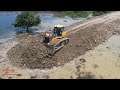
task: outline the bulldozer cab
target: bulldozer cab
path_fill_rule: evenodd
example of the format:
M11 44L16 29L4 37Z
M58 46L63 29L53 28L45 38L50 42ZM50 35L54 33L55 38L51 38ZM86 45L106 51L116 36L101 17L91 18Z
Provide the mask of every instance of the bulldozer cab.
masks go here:
M62 36L62 34L64 31L64 26L62 25L55 25L54 28L54 32L55 36Z
M54 42L58 40L56 39L60 39L64 37L65 37L66 33L64 31L64 26L62 25L55 25L53 30L50 30L45 33L43 40L44 43L48 43L49 44Z

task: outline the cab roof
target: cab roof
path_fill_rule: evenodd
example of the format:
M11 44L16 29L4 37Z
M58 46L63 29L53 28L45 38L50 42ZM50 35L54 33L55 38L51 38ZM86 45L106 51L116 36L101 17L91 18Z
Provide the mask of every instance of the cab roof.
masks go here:
M56 25L53 27L66 27L63 25Z

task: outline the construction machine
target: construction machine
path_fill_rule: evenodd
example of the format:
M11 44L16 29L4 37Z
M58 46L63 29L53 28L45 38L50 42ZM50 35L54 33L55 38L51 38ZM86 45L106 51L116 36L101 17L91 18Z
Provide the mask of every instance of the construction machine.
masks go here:
M51 53L50 51L50 55L52 55L56 52L62 48L63 48L63 46L69 42L69 38L67 38L67 34L64 30L65 26L61 25L55 25L53 30L46 31L44 37L43 36L43 41L42 41L45 46L50 49Z

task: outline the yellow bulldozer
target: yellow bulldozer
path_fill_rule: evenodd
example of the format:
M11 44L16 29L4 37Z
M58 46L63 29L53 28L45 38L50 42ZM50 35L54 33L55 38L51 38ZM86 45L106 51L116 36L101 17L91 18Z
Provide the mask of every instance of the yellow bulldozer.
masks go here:
M51 52L49 53L52 55L56 52L62 48L63 48L63 46L69 42L69 38L67 38L67 34L64 30L65 26L61 25L55 25L53 30L46 31L44 37L43 36L43 41L42 41L45 46L50 49Z

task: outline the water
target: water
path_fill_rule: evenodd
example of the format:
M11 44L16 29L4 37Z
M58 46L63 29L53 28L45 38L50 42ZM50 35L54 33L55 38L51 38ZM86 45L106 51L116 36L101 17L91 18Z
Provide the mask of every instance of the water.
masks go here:
M75 20L71 18L68 17L60 18L56 16L51 13L47 13L41 12L42 13L38 13L38 15L41 19L42 20L41 24L40 24L37 26L32 27L32 29L33 29L38 32L45 31L51 29L53 29L54 25L58 24L62 24L67 26L68 25L72 24L76 22L78 22L82 20L84 20L84 18L80 18ZM14 36L17 31L21 31L21 29L24 33L25 29L19 28L14 28L14 26L12 25L14 22L17 15L21 13L19 12L0 12L0 38L8 38L12 36Z
M0 38L3 37L8 37L14 34L14 27L12 25L13 21L14 23L15 17L16 17L18 13L16 12L8 13L10 12L6 13L8 12L0 12Z

